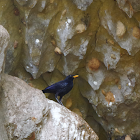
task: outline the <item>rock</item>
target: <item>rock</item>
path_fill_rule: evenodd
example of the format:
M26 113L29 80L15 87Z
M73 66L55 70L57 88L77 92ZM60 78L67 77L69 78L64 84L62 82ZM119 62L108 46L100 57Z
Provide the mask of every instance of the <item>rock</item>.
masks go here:
M130 2L128 2L132 0L117 0L117 1L119 8L123 10L129 17L129 18L133 18L132 17L134 13L133 7L132 6ZM136 2L135 5L137 5ZM132 3L133 3L133 2L132 1Z
M135 13L136 12L139 12L140 10L140 1L138 0L128 0L128 1L133 9Z
M135 38L139 39L140 37L140 29L138 27L134 27L133 30L133 32L132 33Z
M106 93L104 92L106 91L102 90L102 93L105 97L106 102L107 101L110 106L110 104L113 105L111 104L115 102L115 99L113 93L110 91Z
M77 33L81 33L85 31L86 30L86 26L83 24L78 24L76 27L76 29Z
M125 140L131 140L131 137L128 135L126 135Z
M61 21L62 19L66 13L67 12L66 8L65 11L64 9L61 15L61 19L60 17Z
M74 112L81 117L82 117L82 114L78 108L74 108L72 111Z
M116 35L119 37L123 37L124 33L125 35L126 29L126 28L122 22L118 21L116 27Z
M101 27L99 30L99 32L97 34L98 38L97 36L98 39L96 43L97 44L95 48L95 49L98 54L98 56L95 52L91 55L97 55L97 57L100 61L104 63L107 69L115 69L120 59L120 48L119 46L115 44L111 44L113 43L112 40L113 39L107 39L107 40L105 39L110 37L109 36L109 35L104 28ZM106 43L102 41L103 40L106 40L106 42ZM118 38L117 36L116 38Z
M8 31L1 25L0 26L0 39L1 37L0 46L0 73L2 73L4 69L5 61L5 56L8 45L10 38Z
M29 1L30 0L15 0L22 6L26 5Z
M135 22L133 22L133 19L125 19L125 16L121 10L116 7L114 2L109 0L110 5L108 5L106 4L108 3L104 3L105 6L102 7L100 14L101 23L105 29L106 29L107 33L102 29L102 27L100 28L102 32L102 34L100 34L100 32L97 33L101 35L98 38L97 42L99 42L95 49L99 46L98 51L101 50L102 46L106 46L104 48L107 50L109 50L107 46L109 46L109 43L108 45L104 42L99 39L100 37L103 41L103 38L107 39L106 38L105 34L109 36L114 38L114 39L118 44L119 46L116 45L115 47L111 46L109 47L113 48L111 49L116 48L119 53L120 51L120 47L123 49L127 50L128 54L134 56L140 49L139 45L138 45L140 41L139 39L135 39L132 34L132 28L139 25ZM118 59L116 59L112 61L114 62L115 60L115 65L118 61ZM121 15L117 19L115 18L117 15ZM106 56L108 60L108 57L109 55ZM113 14L110 14L110 10L111 12ZM137 20L139 19L137 16ZM103 45L100 44L103 43ZM126 31L127 28L127 33ZM106 60L105 61L107 64ZM101 49L100 47L101 45ZM103 48L102 50L104 50ZM116 58L118 58L117 56ZM107 6L107 9L106 7ZM104 12L105 11L107 12Z
M55 0L50 0L50 3L53 3L54 1Z
M61 54L62 54L61 50L57 47L56 47L54 51L56 52L54 53Z
M55 40L51 40L52 45L55 46L56 46L56 44Z
M73 1L77 6L77 8L82 10L85 11L89 5L94 1L92 0L83 0L85 1L79 0L73 0Z
M140 44L139 33L140 13L139 15L140 4L139 0L93 0L64 0L60 1L56 0L0 0L0 22L8 31L10 35L10 39L6 55L5 64L5 72L18 77L25 81L29 85L40 90L54 83L64 79L68 74L80 74L79 78L75 80L73 90L63 98L64 104L72 110L75 108L79 110L79 114L81 114L84 119L88 116L89 105L93 107L97 114L97 120L100 125L107 133L109 132L113 133L114 137L119 134L124 139L126 135L134 136L140 138L140 132L138 128L140 127L139 118L140 98L139 94L140 90L139 86L140 82L139 78L140 76ZM32 139L36 138L36 132L32 131L28 138ZM36 122L38 118L34 116L30 118L31 122ZM3 118L4 109L1 107L0 113ZM50 98L52 94L46 93L46 96ZM70 97L73 102L66 102ZM3 127L0 127L0 132L4 132ZM92 58L97 58L96 62L94 63ZM102 92L102 88L105 92L103 96ZM55 54L58 53L62 52L62 55ZM105 97L105 96L109 92L109 96ZM116 128L120 131L116 132L115 128ZM4 122L2 118L0 122ZM114 139L112 135L110 139ZM14 127L13 125L9 127Z
M117 0L117 1L119 8L123 10L129 17L129 18L133 18L132 17L134 13L134 12L138 12L140 9L140 4L139 0L126 0L128 1L124 0Z
M0 26L0 88L2 83L1 80L1 73L2 73L4 72L5 62L6 51L9 44L10 38L8 31L1 25ZM8 140L8 139L4 125L4 123L3 123L5 118L4 113L4 108L3 110L1 103L0 106L0 113L1 111L0 116L0 125L1 123L0 128L0 139L3 140ZM0 91L0 102L2 102L1 93L1 88Z
M68 98L66 102L66 108L70 108L72 105L72 99L70 98Z
M18 46L18 41L15 40L14 44L14 48L15 50Z
M32 88L23 81L16 77L11 77L13 76L3 74L2 79L2 95L1 93L2 104L5 111L5 128L6 128L9 139L24 139L28 138L32 139L36 138L37 139L44 140L47 138L54 140L63 139L83 139L87 140L89 139L94 140L98 140L98 136L95 133L85 121L80 117L66 108L53 101L46 99L44 94L40 90Z
M100 134L99 128L100 130L100 127L98 123L97 124L97 120L96 122L94 118L90 116L91 117L88 117L85 119L87 123L88 121L88 125L89 123L90 125L95 132L96 134L100 135L99 132Z
M111 58L116 59L116 56L113 54L111 54Z
M98 70L99 66L100 68L100 63L98 59L94 58L90 59L92 60L89 60L88 64L87 64L89 69L92 70Z
M109 39L107 39L107 43L109 43L113 45L115 44L113 40Z
M15 0L17 1L19 5L24 6L28 6L28 8L32 8L37 4L37 0Z
M49 1L43 0L39 1L38 0L37 6L38 4L38 11L41 12L45 9L46 5L48 2Z

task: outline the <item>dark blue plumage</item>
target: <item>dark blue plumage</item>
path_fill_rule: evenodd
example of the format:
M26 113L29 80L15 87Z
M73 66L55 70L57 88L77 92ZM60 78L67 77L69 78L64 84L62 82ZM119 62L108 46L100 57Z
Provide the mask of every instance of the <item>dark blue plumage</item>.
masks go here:
M62 97L70 91L73 87L73 79L78 77L78 75L70 75L68 76L63 80L56 83L48 87L43 90L42 89L43 93L54 93L55 95L55 97L59 104L60 103L62 105L63 105L61 101ZM58 100L57 96L60 96L60 99Z

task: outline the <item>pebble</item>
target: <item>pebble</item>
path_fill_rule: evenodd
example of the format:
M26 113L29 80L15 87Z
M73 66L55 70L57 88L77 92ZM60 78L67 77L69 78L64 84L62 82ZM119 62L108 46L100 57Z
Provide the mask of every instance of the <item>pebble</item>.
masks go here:
M140 29L138 27L134 27L133 30L132 34L135 38L139 39L140 37Z
M122 22L118 21L117 23L116 30L116 35L119 37L123 37L124 33L125 35L126 29L126 28Z
M57 47L56 47L54 51L56 52L54 53L61 54L62 54L61 50Z
M66 102L66 108L70 108L72 105L72 99L70 98L68 98Z
M98 70L100 66L100 63L98 59L94 58L90 59L92 60L89 60L88 64L88 68L91 70Z
M113 54L111 54L111 58L114 59L116 59L116 56Z
M76 29L77 33L81 33L85 31L86 30L86 26L83 24L78 24L76 27Z

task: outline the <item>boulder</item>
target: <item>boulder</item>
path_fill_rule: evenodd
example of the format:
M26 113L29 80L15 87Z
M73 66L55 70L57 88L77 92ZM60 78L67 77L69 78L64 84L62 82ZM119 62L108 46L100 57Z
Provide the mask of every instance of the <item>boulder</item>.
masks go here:
M64 140L68 139L93 140L98 140L98 136L96 134L86 122L80 117L76 114L72 112L68 109L62 106L57 103L46 98L44 94L39 90L32 87L31 87L19 78L4 74L2 76L2 92L1 96L2 106L4 110L5 120L4 119L5 127L6 131L7 129L7 134L9 139L13 140L30 139L28 140L35 139L44 140L48 139L53 140L59 140L57 139Z

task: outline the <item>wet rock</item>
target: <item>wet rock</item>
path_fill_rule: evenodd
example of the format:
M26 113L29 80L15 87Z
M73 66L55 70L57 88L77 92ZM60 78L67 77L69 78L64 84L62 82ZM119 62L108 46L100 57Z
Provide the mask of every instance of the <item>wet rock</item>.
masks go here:
M58 104L45 98L44 94L39 90L33 88L28 85L23 81L18 78L7 75L3 75L2 80L3 84L2 89L3 89L2 96L2 103L3 107L5 110L5 120L6 128L9 139L14 139L15 137L19 139L23 139L31 137L32 138L34 137L38 139L43 140L47 137L51 139L68 139L68 137L71 139L89 139L98 140L98 138L96 134L83 119L79 117L74 113L73 113L69 110ZM60 131L62 133L57 133Z

